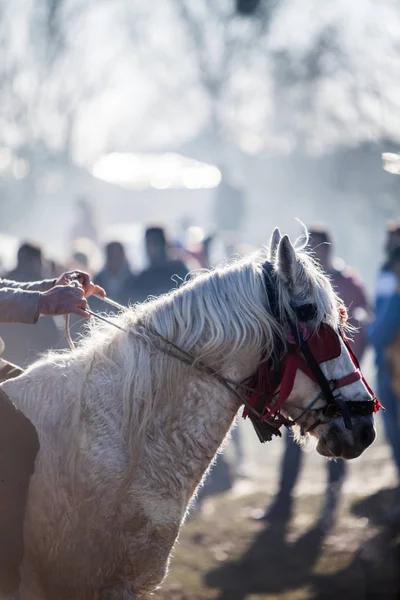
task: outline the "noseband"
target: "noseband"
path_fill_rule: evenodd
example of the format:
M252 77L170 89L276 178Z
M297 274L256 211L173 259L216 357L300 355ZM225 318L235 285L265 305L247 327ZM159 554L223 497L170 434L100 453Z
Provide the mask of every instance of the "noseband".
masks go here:
M327 422L336 417L342 417L347 429L352 430L351 416L366 416L378 411L381 406L375 395L362 374L359 364L342 329L337 332L325 322L312 332L307 327L307 323L316 317L316 307L311 303L292 308L299 323L290 322L285 326L287 333L287 345L283 347L282 340L278 342L279 351L278 358L262 360L253 381L254 393L248 398L243 414L244 418L249 417L261 442L270 441L274 435L281 436L280 427L291 427L304 416L316 415L315 422L304 431L309 433L319 425ZM296 374L299 369L319 385L321 391L313 401L293 420L284 417L280 410L292 391ZM355 370L342 378L328 381L320 367L321 363L338 358L341 353L340 338L346 347L352 360ZM278 306L276 274L271 263L267 262L262 266L269 305L269 309L276 320L282 324ZM358 401L345 401L337 390L361 380L371 396L370 400ZM317 408L316 403L322 399L326 400L324 406ZM250 410L249 405L256 410Z

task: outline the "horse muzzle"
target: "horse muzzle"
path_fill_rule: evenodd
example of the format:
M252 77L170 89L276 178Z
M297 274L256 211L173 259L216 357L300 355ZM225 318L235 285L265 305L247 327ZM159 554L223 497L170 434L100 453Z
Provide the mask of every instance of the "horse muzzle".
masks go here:
M322 455L331 458L353 459L361 455L363 451L371 445L375 439L376 433L372 416L362 416L360 417L352 417L352 430L350 431L343 426L343 422L340 417L333 419L330 423L325 425L326 431L320 435L316 450Z

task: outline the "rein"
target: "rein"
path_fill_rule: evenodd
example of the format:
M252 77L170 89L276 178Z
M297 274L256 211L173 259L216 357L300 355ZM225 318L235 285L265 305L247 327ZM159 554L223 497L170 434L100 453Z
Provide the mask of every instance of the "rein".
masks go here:
M310 432L319 425L342 415L346 429L352 429L351 415L368 415L378 411L381 405L363 376L358 362L342 330L338 333L325 323L320 324L317 332L309 332L306 326L307 321L311 321L316 316L316 307L311 304L306 304L293 309L299 321L298 327L292 323L288 323L288 350L281 339L277 340L278 354L283 355L278 364L276 359L261 359L256 375L241 382L236 382L224 377L213 368L203 364L194 356L157 332L148 327L148 331L165 345L157 347L162 352L213 377L238 399L239 403L244 405L243 418L249 417L261 442L270 441L274 435L281 436L280 428L284 426L290 428L300 420L304 415L321 414L305 432ZM308 406L303 409L297 418L290 419L283 416L280 410L292 390L296 374L299 369L318 384L321 391ZM341 353L340 337L346 347L355 367L355 371L339 379L332 381L327 380L319 364L337 358ZM283 323L279 312L278 289L275 281L276 276L272 263L266 262L263 266L263 272L269 311L278 323ZM335 390L352 384L361 379L371 396L370 400L344 401L339 394L333 395ZM110 325L130 335L132 331L120 326L113 321L86 308L89 315ZM126 307L108 298L95 294L96 298L110 305L120 311L127 311ZM70 335L69 315L66 315L66 335L71 351L76 349ZM324 407L313 408L320 399L326 399ZM318 347L318 331L323 336L322 347ZM248 394L248 399L244 399L239 390ZM330 354L326 356L325 343L328 347ZM70 282L78 286L79 282L76 279ZM318 350L320 357L318 362L316 355ZM277 397L276 401L271 408L271 403ZM255 381L255 385L247 385Z
M98 319L109 324L122 331L129 333L127 330L99 314L92 311L88 309L84 310L93 317ZM75 350L76 347L71 337L70 332L70 314L67 314L65 321L65 330L67 341L71 350ZM96 298L110 305L119 310L124 311L128 308L106 297L103 297L97 294L93 294ZM79 286L79 283L75 280L70 283Z
M195 364L197 368L207 374L212 376L216 379L238 398L238 399L256 418L261 418L261 414L242 397L238 393L236 387L248 393L256 393L255 389L248 386L243 382L239 383L222 376L212 368L197 361L193 355L178 346L154 330L148 328L151 334L158 338L164 343L173 349L159 348L159 350L178 360L190 366ZM89 309L85 311L93 317L114 327L130 335L131 331L120 326L111 320ZM94 294L97 299L104 302L121 311L126 311L127 307L120 304L106 297ZM68 343L71 350L77 350L70 334L70 315L66 314L65 329ZM173 350L177 351L181 355L177 355Z

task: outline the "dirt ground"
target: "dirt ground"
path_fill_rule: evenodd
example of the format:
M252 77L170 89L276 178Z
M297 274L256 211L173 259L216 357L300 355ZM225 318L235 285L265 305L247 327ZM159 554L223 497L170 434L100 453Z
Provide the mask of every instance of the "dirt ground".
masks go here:
M202 512L192 516L186 524L173 553L170 572L161 589L148 599L159 600L400 600L400 522L389 524L385 517L393 503L395 491L386 489L367 497L345 496L338 524L328 535L323 535L316 525L322 498L319 494L303 495L297 498L294 517L288 524L281 522L269 526L256 518L264 508L266 497L264 493L242 494L228 493L207 501Z
M252 438L244 434L248 477L239 481L230 491L206 499L201 512L194 513L184 527L173 553L170 572L161 589L154 594L155 600L338 600L400 600L400 521L388 518L399 497L396 477L389 450L383 439L381 423L378 418L378 440L362 457L349 463L337 525L326 535L317 527L326 478L326 462L310 447L305 449L303 470L296 491L294 514L288 523L276 522L271 525L257 518L273 499L279 478L280 456L284 446L279 439L268 447L254 444Z
M366 600L373 599L392 600L400 598L400 523L389 525L383 518L393 499L394 490L385 490L366 498L346 498L342 508L339 522L332 532L326 536L315 526L321 498L317 496L303 496L297 501L296 514L289 524L279 523L268 525L254 518L265 501L265 496L258 494L236 498L224 496L209 504L206 511L187 522L174 552L170 574L160 590L155 595L156 600L292 600L321 599Z

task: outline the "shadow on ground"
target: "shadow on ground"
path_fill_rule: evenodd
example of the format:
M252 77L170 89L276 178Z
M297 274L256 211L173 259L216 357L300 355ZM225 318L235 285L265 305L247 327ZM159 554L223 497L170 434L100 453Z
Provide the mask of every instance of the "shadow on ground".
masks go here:
M216 600L244 600L249 597L273 597L318 599L369 600L400 600L400 521L388 521L388 508L392 505L394 491L384 490L351 506L351 513L360 518L372 535L366 536L364 541L351 551L351 539L346 545L346 529L342 527L342 531L325 539L324 533L318 528L312 528L292 542L287 534L287 524L282 521L264 527L253 539L247 551L241 556L207 573L204 579L204 585L217 591Z

